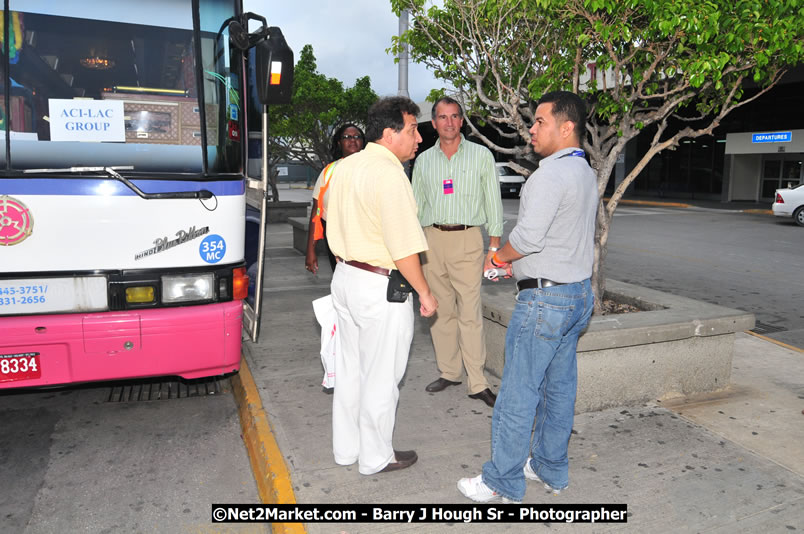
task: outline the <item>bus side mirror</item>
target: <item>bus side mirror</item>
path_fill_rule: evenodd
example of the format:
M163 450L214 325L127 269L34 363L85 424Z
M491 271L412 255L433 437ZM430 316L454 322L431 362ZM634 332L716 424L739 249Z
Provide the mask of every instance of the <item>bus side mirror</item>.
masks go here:
M269 27L269 38L258 43L255 50L256 82L258 97L263 105L289 104L291 100L294 68L293 53L287 44L281 31L278 27Z

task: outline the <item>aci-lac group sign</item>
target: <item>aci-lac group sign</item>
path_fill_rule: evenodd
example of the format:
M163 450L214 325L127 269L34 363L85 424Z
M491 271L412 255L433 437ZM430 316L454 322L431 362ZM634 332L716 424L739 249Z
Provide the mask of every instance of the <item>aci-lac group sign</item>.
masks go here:
M125 142L125 123L123 102L112 100L49 99L49 110L51 141L113 142Z

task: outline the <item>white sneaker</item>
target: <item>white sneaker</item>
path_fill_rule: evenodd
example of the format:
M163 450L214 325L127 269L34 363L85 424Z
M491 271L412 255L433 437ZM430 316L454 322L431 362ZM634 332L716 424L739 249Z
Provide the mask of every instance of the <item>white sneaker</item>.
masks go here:
M482 474L472 478L463 478L458 481L457 487L462 494L474 501L484 503L492 501L500 498L503 504L521 504L521 501L515 501L502 496L487 486L482 479Z
M544 482L540 478L531 467L531 457L528 458L523 468L523 472L526 479L533 481L540 482L544 485L544 488L550 491L555 495L559 495L564 488L560 489L555 488Z

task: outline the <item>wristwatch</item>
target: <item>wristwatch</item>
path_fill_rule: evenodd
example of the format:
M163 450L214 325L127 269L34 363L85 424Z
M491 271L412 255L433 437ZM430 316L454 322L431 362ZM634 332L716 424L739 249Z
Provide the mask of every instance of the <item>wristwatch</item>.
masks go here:
M497 247L490 247L487 249L491 252L495 252L499 251L499 248Z

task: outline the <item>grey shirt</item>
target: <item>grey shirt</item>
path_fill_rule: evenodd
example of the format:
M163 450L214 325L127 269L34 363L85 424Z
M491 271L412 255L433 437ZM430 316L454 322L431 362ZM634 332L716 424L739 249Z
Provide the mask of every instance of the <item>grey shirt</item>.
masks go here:
M595 223L598 200L596 175L583 157L571 155L578 148L567 148L559 151L541 160L539 167L526 182L521 193L520 208L517 223L509 237L510 245L524 257L513 262L514 277L518 280L529 278L544 278L563 283L579 282L591 277L593 267Z

